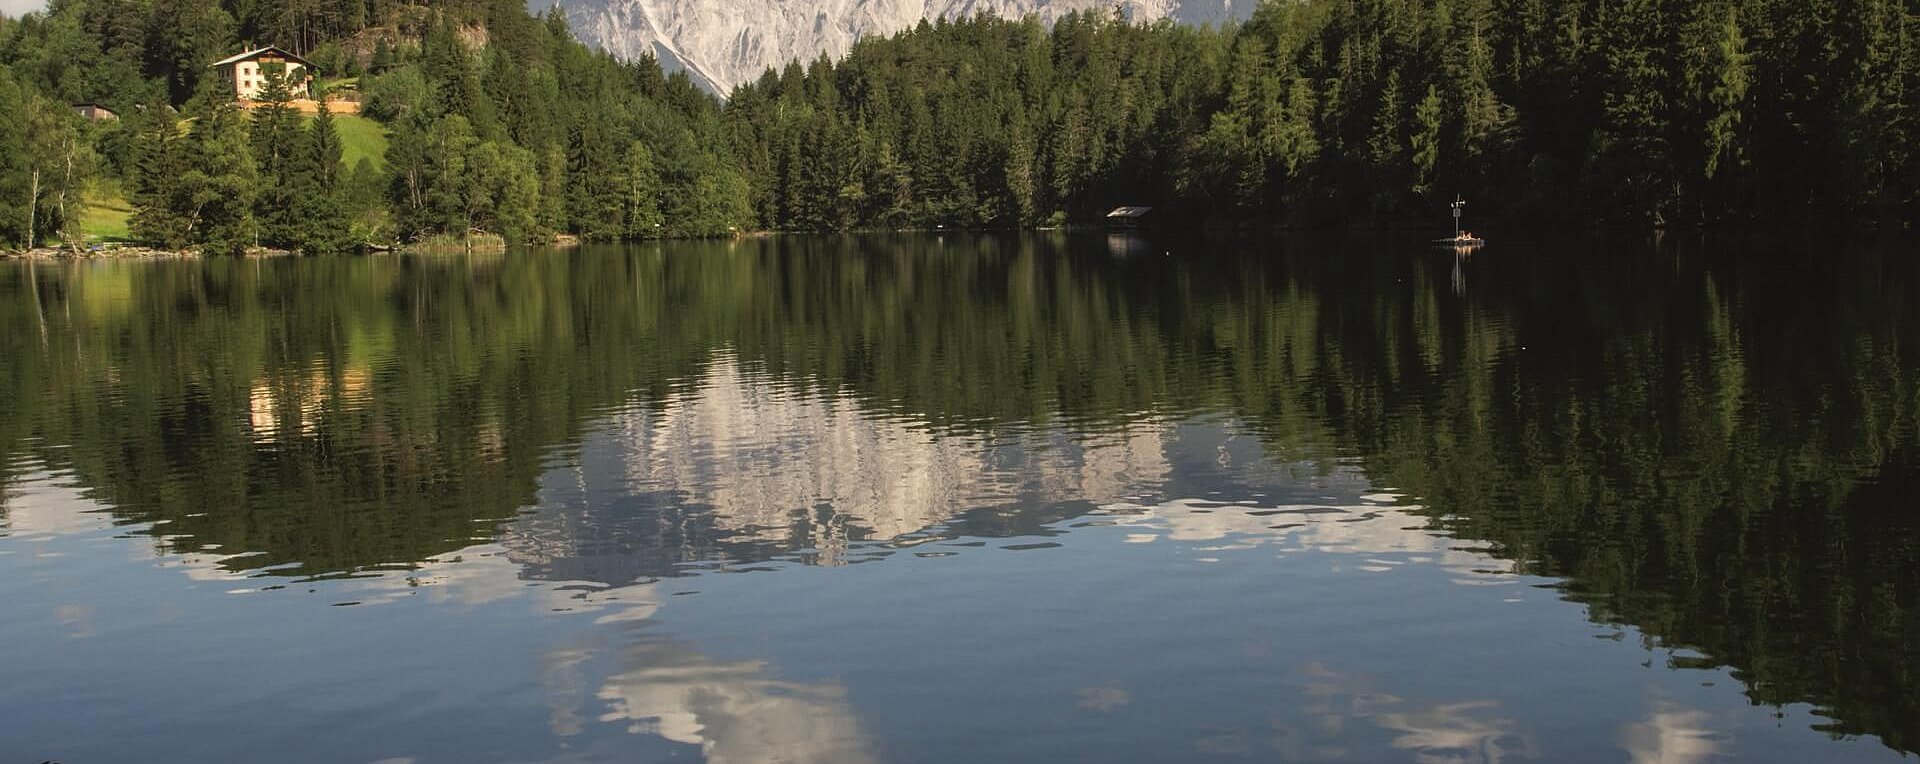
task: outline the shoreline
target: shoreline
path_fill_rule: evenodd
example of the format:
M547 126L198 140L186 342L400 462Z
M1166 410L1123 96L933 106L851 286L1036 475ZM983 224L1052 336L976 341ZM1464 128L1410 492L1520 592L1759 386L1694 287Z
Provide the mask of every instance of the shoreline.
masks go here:
M1373 236L1406 233L1419 229L1330 228L1326 229L1277 228L1265 229L1166 226L1124 227L1072 224L1061 226L968 228L857 229L844 231L797 231L771 230L740 232L730 237L667 237L615 240L602 244L756 239L778 237L912 235L1054 233L1223 238L1313 235L1350 235ZM496 236L452 238L437 237L409 243L368 244L343 255L500 253L521 246L568 250L588 244L577 236L562 233L552 241L533 244L510 244ZM199 259L224 256L208 255L196 248L171 249L127 243L104 243L83 248L37 247L30 250L0 250L0 260L70 261L104 259ZM1711 229L1629 229L1601 228L1591 232L1610 234L1636 234L1660 237L1677 233L1739 235L1750 233ZM257 247L235 257L252 258L305 256L296 251ZM1879 235L1886 231L1871 227L1856 233ZM1534 229L1523 226L1509 231L1524 236Z
M82 249L62 247L38 247L28 250L0 250L0 260L35 260L40 261L67 260L124 259L201 259L209 256L196 249L170 249L128 244L111 244ZM293 256L298 253L287 250L254 247L240 257L270 257Z
M196 250L174 250L132 245L118 245L87 249L79 249L60 247L38 247L28 250L0 250L0 259L11 260L78 260L101 259L197 259L204 256Z

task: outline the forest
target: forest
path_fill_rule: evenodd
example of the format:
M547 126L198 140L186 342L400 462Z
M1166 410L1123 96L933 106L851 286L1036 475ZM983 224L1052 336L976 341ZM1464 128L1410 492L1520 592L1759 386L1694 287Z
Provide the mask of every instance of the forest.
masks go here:
M723 236L752 231L1030 227L1095 222L1114 205L1154 206L1157 224L1238 228L1444 226L1447 202L1464 196L1487 224L1649 227L1909 226L1916 216L1914 28L1920 4L1909 0L1313 0L1262 3L1246 23L1225 29L1129 22L1116 13L1071 15L1050 28L1032 19L960 18L861 41L843 59L793 62L719 98L649 60L618 61L578 43L557 11L533 16L516 0L311 0L271 5L248 0L55 0L46 11L0 21L0 247L112 239L225 253L267 246L320 254L377 244L487 235L512 242ZM320 88L353 95L360 114L304 116L276 101L242 111L207 64L238 51L272 43L318 63ZM375 153L344 151L343 124L373 134ZM123 119L86 121L71 106L104 103Z

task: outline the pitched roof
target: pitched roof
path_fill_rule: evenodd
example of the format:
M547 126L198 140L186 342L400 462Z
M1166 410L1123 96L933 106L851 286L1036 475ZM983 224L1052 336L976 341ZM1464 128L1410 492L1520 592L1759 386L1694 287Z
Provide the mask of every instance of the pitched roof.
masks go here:
M1136 219L1144 216L1152 210L1152 207L1134 206L1124 206L1115 209L1108 213L1106 217L1116 219Z
M213 63L209 67L218 67L233 64L271 52L276 53L281 57L300 64L310 69L316 68L311 62L276 46L267 46L235 55Z

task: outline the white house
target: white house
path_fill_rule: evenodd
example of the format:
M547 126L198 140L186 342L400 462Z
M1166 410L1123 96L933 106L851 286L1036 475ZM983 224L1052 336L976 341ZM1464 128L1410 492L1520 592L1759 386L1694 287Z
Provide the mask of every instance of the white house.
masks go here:
M267 76L273 72L285 77L293 98L299 99L310 98L309 86L315 67L305 59L274 46L269 46L238 54L214 63L212 67L230 82L237 98L243 101L257 100L265 86Z

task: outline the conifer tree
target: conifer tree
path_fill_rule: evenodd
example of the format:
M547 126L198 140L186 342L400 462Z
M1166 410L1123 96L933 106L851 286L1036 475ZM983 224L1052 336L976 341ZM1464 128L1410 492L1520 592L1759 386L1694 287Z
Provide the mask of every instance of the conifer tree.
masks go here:
M25 94L5 66L0 66L0 247L24 246L28 238L29 168L27 158L27 110Z
M1368 153L1367 159L1372 172L1372 207L1377 212L1391 211L1401 194L1412 189L1412 183L1405 180L1413 166L1409 154L1412 149L1412 137L1406 129L1404 118L1406 97L1399 72L1394 70L1388 73L1372 118L1366 144Z
M567 197L567 168L565 150L557 143L549 143L545 150L536 156L540 196L540 205L536 212L537 228L547 231L565 231L569 227L566 209Z
M395 60L392 49L386 36L382 35L376 39L375 47L370 59L369 73L376 74L384 72L395 64Z
M174 110L158 101L146 105L137 118L133 176L130 180L130 200L133 211L129 222L130 232L134 238L164 247L177 248L187 246L192 203L183 179L187 169L184 138Z
M239 254L257 243L257 225L253 212L260 179L251 154L245 118L228 93L217 87L203 88L188 109L192 123L184 144L185 159L180 192L187 204L185 238L201 245L209 254Z
M330 106L324 97L318 100L316 115L307 127L304 151L305 170L311 175L313 185L319 190L329 193L339 192L342 183L344 148Z
M303 150L306 139L298 114L291 105L293 93L283 71L263 71L264 85L252 111L250 128L251 152L260 185L255 195L255 216L258 222L260 241L269 247L296 248L304 237L303 200L315 192L309 185L313 168Z
M322 97L315 118L306 126L298 160L298 172L305 177L298 185L303 190L300 200L300 248L303 253L313 255L345 252L354 245L342 173L343 147L328 103Z
M1443 105L1437 86L1429 85L1423 98L1415 107L1415 132L1412 137L1412 157L1415 181L1412 192L1424 196L1432 196L1435 192L1436 171L1439 165L1444 114Z
M27 158L27 95L4 66L0 64L0 249L26 245L29 234L27 207L29 203L29 162Z
M625 223L625 235L629 238L650 238L661 235L665 222L661 212L661 181L650 150L643 141L632 141L627 148L621 174Z
M1036 220L1039 194L1036 161L1036 145L1024 119L1016 119L1007 137L1007 149L1003 172L1010 207L1007 212L1010 222L1016 225L1024 225Z
M570 135L567 162L567 210L577 233L586 240L609 240L619 237L623 231L621 197L617 175L619 159L611 134L616 130L606 123L600 111L580 114Z
M212 63L228 55L236 37L236 25L232 16L218 4L199 0L156 0L152 17L154 23L149 35L148 69L167 74L167 83L173 103L180 103L199 91Z

